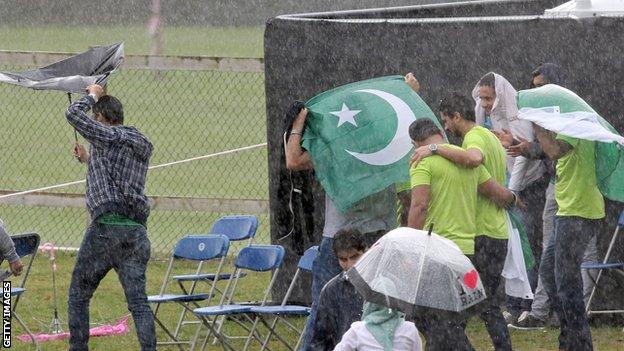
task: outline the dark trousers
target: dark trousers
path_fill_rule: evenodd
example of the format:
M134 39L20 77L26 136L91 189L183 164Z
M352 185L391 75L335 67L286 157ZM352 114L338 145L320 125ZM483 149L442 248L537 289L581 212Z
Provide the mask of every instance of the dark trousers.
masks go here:
M129 309L133 317L142 351L149 351L156 350L156 341L153 312L148 304L145 291L146 281L146 266L150 256L150 244L145 228L141 226L123 226L92 223L88 228L81 244L75 267L73 271L69 292L68 311L68 317L70 333L70 351L81 351L88 350L89 328L89 306L90 300L100 282L112 268L116 271L124 291Z
M407 319L413 321L420 332L424 335L426 342L426 351L475 351L465 333L466 321L465 313L461 313L423 307L416 307L414 311Z
M487 296L486 300L475 306L475 310L479 315L481 319L485 322L486 328L492 340L495 350L512 350L510 335L500 307L503 300L503 295L499 287L501 280L501 275L505 262L507 250L507 240L503 239L494 239L480 234L480 236L475 237L475 253L472 261L480 276Z
M599 227L600 221L571 216L555 216L555 232L551 236L542 257L540 273L546 291L550 300L553 310L557 313L560 323L559 347L568 351L585 350L593 350L590 327L585 312L585 305L583 299L583 286L580 266L587 246Z

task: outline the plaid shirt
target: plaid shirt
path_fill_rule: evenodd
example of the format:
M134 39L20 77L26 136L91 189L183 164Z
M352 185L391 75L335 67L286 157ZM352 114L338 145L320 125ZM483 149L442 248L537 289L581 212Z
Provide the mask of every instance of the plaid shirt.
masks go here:
M85 112L89 110L95 102L93 98L87 95L71 104L66 112L67 121L91 144L87 170L86 189L86 201L87 207L93 220L106 213L116 213L145 224L149 213L149 203L144 191L148 166L153 147L149 140L135 128L121 125L115 126L105 126L89 117Z

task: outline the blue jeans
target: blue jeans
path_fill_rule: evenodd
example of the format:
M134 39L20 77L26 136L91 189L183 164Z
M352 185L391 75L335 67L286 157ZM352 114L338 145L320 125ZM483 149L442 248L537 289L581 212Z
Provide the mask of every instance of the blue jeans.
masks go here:
M583 350L593 350L590 327L585 312L585 305L583 301L583 286L580 265L589 242L596 234L600 221L571 216L555 216L555 231L551 236L542 256L540 272L544 287L547 293L553 309L558 315L561 329L559 339L559 347L568 351Z
M145 228L141 226L123 226L92 223L88 228L81 244L75 267L73 271L69 292L68 311L68 317L70 333L70 351L81 351L88 350L89 328L89 302L100 282L111 269L115 269L117 273L125 294L129 310L132 314L142 351L149 351L156 350L156 341L153 312L148 304L145 291L146 281L146 266L150 256L150 243Z

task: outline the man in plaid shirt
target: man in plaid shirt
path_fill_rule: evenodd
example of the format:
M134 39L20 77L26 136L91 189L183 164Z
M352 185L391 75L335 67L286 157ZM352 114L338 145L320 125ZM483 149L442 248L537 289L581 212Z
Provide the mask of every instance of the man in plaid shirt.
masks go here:
M149 203L144 191L148 166L153 147L149 140L135 128L123 125L123 110L121 102L113 96L105 95L100 85L92 85L87 88L88 94L70 105L66 113L67 121L91 144L89 153L79 142L75 145L74 154L81 163L87 163L86 202L92 221L85 233L73 272L69 293L68 314L70 334L70 351L88 350L89 328L89 302L100 281L111 269L115 269L125 292L128 308L132 313L142 351L157 350L153 314L148 304L145 291L146 279L145 273L150 254L150 242L147 236L146 223L149 213ZM91 108L93 112L93 118L88 117L86 113Z

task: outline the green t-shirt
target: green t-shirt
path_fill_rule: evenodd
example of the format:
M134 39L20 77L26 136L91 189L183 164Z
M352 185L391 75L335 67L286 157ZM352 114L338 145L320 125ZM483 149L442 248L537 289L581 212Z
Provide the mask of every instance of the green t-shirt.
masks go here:
M491 132L485 128L480 126L474 126L464 137L462 148L466 150L471 149L478 149L483 155L483 165L488 172L497 183L504 187L506 178L506 154L498 138ZM496 239L508 239L508 234L507 217L504 209L498 206L489 199L479 194L477 200L476 224L477 228L476 231L477 235L484 235Z
M474 238L476 234L476 225L477 187L491 178L487 171L482 165L476 168L466 168L457 165L439 155L435 155L421 160L418 165L410 169L411 184L412 188L421 185L429 185L431 195L424 228L428 228L433 222L433 231L438 234L455 242L464 254L474 254ZM457 148L459 147L444 143L445 147Z
M571 150L557 161L556 169L557 179L555 186L555 198L559 208L557 216L576 216L589 219L599 219L605 216L604 200L597 186L595 163L595 142L561 135L557 135L556 139L565 141L572 146Z

